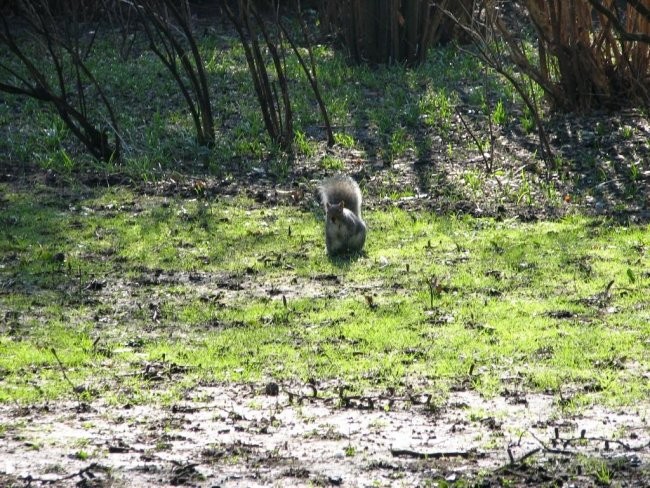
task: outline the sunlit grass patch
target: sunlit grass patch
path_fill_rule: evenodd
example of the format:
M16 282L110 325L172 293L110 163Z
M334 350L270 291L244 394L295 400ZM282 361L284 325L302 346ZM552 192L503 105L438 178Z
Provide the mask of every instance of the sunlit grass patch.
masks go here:
M112 395L113 401L172 400L197 381L323 381L341 383L360 391L417 384L426 385L440 395L461 385L489 396L510 388L553 393L578 405L591 402L628 403L647 395L649 322L647 227L623 227L604 220L577 216L536 223L407 212L396 208L365 211L370 231L364 253L349 260L331 260L325 255L321 215L288 206L263 207L244 197L176 198L140 195L123 188L78 194L70 205L46 190L36 198L29 192L7 192L2 219L8 231L0 236L2 254L0 307L5 320L1 328L0 399L22 401L78 396L63 374L63 368L74 385L84 385L85 395ZM162 396L157 385L172 378L174 387Z

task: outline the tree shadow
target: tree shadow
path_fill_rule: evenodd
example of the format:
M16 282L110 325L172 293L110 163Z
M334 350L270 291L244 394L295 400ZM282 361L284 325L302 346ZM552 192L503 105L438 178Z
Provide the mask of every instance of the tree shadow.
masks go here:
M629 112L610 113L602 112L585 115L568 114L555 116L551 122L553 126L558 158L557 171L572 179L575 194L582 200L584 208L591 214L608 217L622 225L650 223L650 146L647 142L650 138L650 122L639 113Z

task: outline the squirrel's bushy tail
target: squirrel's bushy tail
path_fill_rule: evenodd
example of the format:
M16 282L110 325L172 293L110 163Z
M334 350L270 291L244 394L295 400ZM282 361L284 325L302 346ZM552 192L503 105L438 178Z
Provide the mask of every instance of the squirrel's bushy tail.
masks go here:
M336 175L323 181L319 187L320 200L325 208L329 204L337 204L344 201L345 207L353 212L357 217L361 217L361 210L362 198L360 189L357 183L351 177L342 175Z

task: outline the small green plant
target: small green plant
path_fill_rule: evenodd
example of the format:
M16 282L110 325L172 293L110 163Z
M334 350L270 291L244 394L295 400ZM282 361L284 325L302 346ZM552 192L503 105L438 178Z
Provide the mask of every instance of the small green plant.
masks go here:
M297 152L306 156L311 157L316 154L316 150L314 144L308 140L304 132L299 130L295 130L294 137L294 145Z
M484 419L488 417L488 416L487 412L483 409L474 409L469 412L468 419L472 422L479 422Z
M69 174L73 172L77 167L74 159L70 156L66 150L61 148L53 152L51 157L45 159L45 160L41 165L46 169L51 169L57 172Z
M404 128L400 127L395 130L391 135L388 144L388 149L386 152L386 156L389 162L393 162L394 160L399 158L405 154L410 147L410 143L406 132Z
M520 123L523 129L526 134L531 134L535 129L535 120L529 108L525 107L523 113L523 114L520 118Z
M419 102L418 106L421 117L425 124L438 127L445 135L451 128L451 124L455 103L455 97L448 95L445 89L438 91L429 88Z
M70 132L61 119L55 119L52 123L51 127L43 130L44 135L43 142L46 147L50 149L58 149L69 134Z
M342 171L345 167L345 163L339 158L329 155L325 155L321 161L321 166L325 169L335 171Z
M596 483L602 486L610 486L612 482L612 478L613 474L611 470L607 464L605 460L593 460L594 465L592 473L596 479Z
M380 431L384 430L387 426L388 425L386 421L385 420L377 419L378 420L374 420L368 425L369 429L376 431Z
M433 311L434 305L434 301L440 298L442 294L443 287L438 277L432 276L427 280L427 284L429 292L429 309Z
M90 455L88 452L82 449L80 449L75 453L73 457L76 459L84 461L88 459L89 459Z
M270 171L275 174L284 178L288 175L290 171L292 166L291 161L288 154L284 152L277 154L277 156L271 160L269 167ZM276 147L278 153L280 152L280 148Z
M452 143L450 141L447 145L446 149L446 153L448 157L452 158L454 154L454 147Z
M541 181L540 185L546 197L551 203L555 204L559 204L561 200L561 196L559 191L557 189L555 182L551 180L547 181Z
M631 139L633 135L634 132L632 127L628 125L626 125L620 128L620 132L621 136L625 139Z
M26 447L30 450L38 451L42 449L44 447L43 446L42 442L34 441L29 441L25 442Z
M495 108L492 114L492 120L495 124L500 125L504 125L507 120L507 116L505 108L501 99L497 103Z
M350 135L346 133L335 133L334 135L336 143L345 148L350 149L354 148L356 145L354 138Z
M357 450L356 447L355 447L350 444L346 447L344 452L346 457L353 457L357 454Z
M172 446L169 442L160 439L156 442L155 446L155 450L158 451L163 451L170 450Z
M569 162L561 156L560 155L556 155L553 159L552 164L552 168L556 171L560 171L568 166Z
M532 194L532 189L530 181L526 174L526 172L522 170L521 177L521 182L519 188L517 192L517 197L516 202L519 206L523 201L528 205L532 205L533 201Z

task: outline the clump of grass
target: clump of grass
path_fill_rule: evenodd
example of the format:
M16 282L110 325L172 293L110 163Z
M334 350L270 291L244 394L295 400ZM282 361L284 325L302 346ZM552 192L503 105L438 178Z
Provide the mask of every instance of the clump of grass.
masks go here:
M507 118L507 114L502 100L499 100L496 105L493 111L491 116L494 123L498 125L505 125Z
M354 137L349 134L345 133L334 133L336 143L345 148L350 149L354 148L356 146L356 142L354 139Z
M445 133L448 133L451 128L451 124L455 103L454 97L448 95L446 89L436 90L430 87L427 90L419 101L418 106L421 119L428 125L437 127Z
M343 160L339 158L329 155L325 155L321 161L321 168L332 171L340 171L345 169L345 164Z
M316 150L314 143L308 140L305 134L301 130L296 130L295 134L294 143L296 147L297 152L306 156L315 156Z

